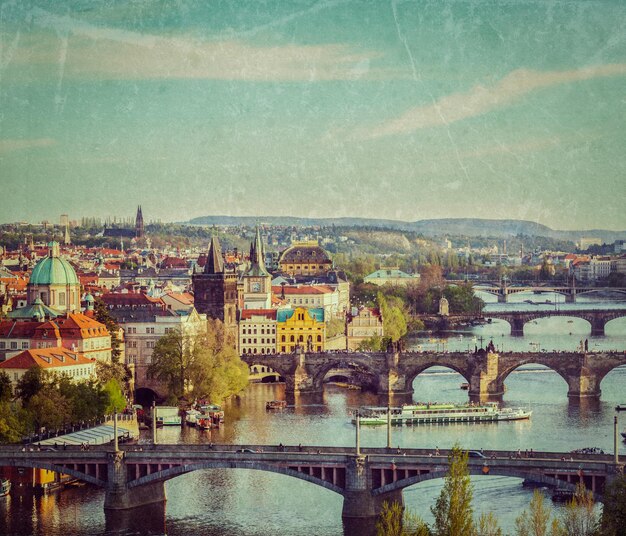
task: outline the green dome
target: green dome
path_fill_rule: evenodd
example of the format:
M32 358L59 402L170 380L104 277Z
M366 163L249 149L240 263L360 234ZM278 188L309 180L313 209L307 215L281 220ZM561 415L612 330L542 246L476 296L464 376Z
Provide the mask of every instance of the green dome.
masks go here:
M69 262L59 256L59 249L57 243L51 243L48 257L41 260L34 268L29 280L29 285L79 285L79 281L75 271Z

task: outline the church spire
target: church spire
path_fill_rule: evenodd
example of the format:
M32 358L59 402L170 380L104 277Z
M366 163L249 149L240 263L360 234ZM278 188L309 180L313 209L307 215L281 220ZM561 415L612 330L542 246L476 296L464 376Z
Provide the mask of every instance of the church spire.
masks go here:
M222 256L221 247L218 239L216 236L212 236L209 248L206 264L205 263L204 273L209 274L216 274L224 272L224 268Z
M250 261L251 265L247 275L254 276L265 276L269 275L265 266L264 257L264 248L259 229L257 226L256 231L255 240L251 243L250 254Z
M64 245L68 246L69 245L71 244L71 240L69 230L69 224L66 224L65 226L64 241Z
M144 224L141 205L138 205L135 224L135 234L136 238L142 238L144 235Z

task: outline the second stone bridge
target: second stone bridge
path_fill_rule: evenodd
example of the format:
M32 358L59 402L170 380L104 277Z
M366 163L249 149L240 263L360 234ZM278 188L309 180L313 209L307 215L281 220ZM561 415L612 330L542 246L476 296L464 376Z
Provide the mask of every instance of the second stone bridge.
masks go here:
M421 373L433 366L447 367L461 374L469 385L469 394L473 399L496 398L504 394L505 381L509 374L522 365L529 364L543 365L555 371L565 380L568 386L568 396L574 398L599 398L601 394L600 383L611 370L626 364L626 352L579 353L569 352L522 352L490 353L480 350L476 352L338 352L306 353L301 351L291 354L261 355L243 355L242 359L250 366L259 365L277 373L285 380L287 394L310 393L322 393L325 378L331 371L351 369L358 373L359 378L370 378L368 385L381 395L411 395L413 391L413 380Z

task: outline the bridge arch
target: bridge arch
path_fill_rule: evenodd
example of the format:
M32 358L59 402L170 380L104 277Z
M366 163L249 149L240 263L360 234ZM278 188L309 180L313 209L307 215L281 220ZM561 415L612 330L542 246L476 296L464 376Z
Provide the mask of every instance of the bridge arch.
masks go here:
M374 381L378 377L379 372L375 367L367 356L353 355L347 360L339 354L337 358L332 358L326 363L317 367L312 373L313 385L318 392L323 390L324 380L329 372L333 370L342 370L351 369L357 372L371 376Z
M520 367L526 365L530 365L534 364L543 366L557 373L564 381L569 388L571 379L568 375L567 371L563 370L558 366L556 366L547 359L541 359L538 355L526 358L517 360L513 363L508 365L506 364L500 369L496 381L496 385L504 386L505 382L509 375Z
M274 370L271 366L263 364L249 364L249 370L250 376L252 376L255 380L259 380L263 383L274 382L279 382L284 381L284 377L278 371Z
M470 475L479 476L504 476L530 480L534 482L539 482L548 486L563 488L572 491L576 490L576 483L569 483L560 479L547 476L514 468L496 467L489 467L488 463L489 470L488 474L483 472L485 466L469 466L468 468ZM443 479L447 476L447 470L445 471L434 471L403 479L397 481L375 489L372 492L373 495L383 495L395 491L399 491L411 486L428 480Z
M420 374L433 367L444 367L453 371L461 375L465 381L469 384L471 379L471 375L470 371L455 363L452 363L444 361L430 361L410 369L406 373L406 386L412 386L414 381Z
M164 482L177 476L198 470L209 469L242 469L266 471L296 478L320 486L343 496L344 489L333 483L311 475L286 467L261 462L243 461L240 462L236 461L212 461L181 465L176 466L138 478L129 482L127 487L131 488L153 483L158 482Z
M24 467L38 469L43 469L61 474L66 474L85 482L101 487L106 487L106 481L97 478L84 472L53 463L49 463L44 461L39 461L27 459L22 459L12 465L15 467ZM85 463L97 463L89 461ZM104 469L106 475L106 466Z

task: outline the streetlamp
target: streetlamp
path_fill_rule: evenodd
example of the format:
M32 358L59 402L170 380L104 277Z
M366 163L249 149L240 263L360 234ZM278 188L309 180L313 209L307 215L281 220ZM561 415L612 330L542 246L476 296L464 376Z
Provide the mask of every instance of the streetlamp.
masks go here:
M619 413L626 410L626 405L618 405L614 408L616 413L614 417L614 462L616 466L619 462L618 445L618 417Z
M356 424L356 456L360 456L360 418L359 411L358 408L355 412Z

